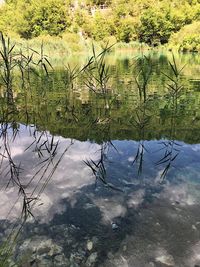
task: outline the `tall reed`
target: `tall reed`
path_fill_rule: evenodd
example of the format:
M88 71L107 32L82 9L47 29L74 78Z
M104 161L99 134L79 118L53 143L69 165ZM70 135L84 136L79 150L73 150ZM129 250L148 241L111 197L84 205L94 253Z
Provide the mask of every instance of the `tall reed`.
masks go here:
M10 38L4 38L4 36L2 32L0 32L0 40L1 44L0 51L0 57L1 77L6 87L6 91L8 102L11 103L13 102L13 97L12 82L13 76L12 71L16 64L14 59L13 50L15 46L16 45L11 45Z
M142 56L137 59L135 63L135 67L134 71L136 72L135 82L139 93L140 101L142 101L145 103L147 99L148 89L149 84L151 76L153 72L153 65L152 60L150 56L146 56L142 54Z
M173 108L177 109L178 99L181 94L181 92L184 88L181 81L182 73L182 72L185 67L185 65L182 67L178 68L178 67L174 54L172 54L172 61L168 61L172 74L173 75L169 75L165 73L162 73L168 78L167 87L168 91L172 99Z
M107 44L99 54L96 53L94 45L92 47L93 54L90 60L89 61L90 63L87 68L84 69L85 77L85 83L87 87L91 90L96 93L100 93L105 94L108 92L108 82L110 78L110 70L106 63L105 58L107 54L110 50L112 46L108 46Z

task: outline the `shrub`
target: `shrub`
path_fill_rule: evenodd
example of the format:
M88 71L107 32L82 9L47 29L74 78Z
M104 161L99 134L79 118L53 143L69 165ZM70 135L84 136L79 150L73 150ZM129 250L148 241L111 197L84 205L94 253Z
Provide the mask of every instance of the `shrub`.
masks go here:
M178 47L179 50L184 51L200 51L200 22L195 22L190 25L188 25L184 27L178 32L172 35L169 42L171 47L175 46Z

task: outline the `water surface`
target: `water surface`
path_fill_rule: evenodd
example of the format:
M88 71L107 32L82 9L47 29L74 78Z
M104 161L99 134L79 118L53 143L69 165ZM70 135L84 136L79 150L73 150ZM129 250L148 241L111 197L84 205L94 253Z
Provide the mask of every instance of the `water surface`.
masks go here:
M179 82L183 86L176 99L176 104L166 85L171 82L168 77L174 77L168 61L172 59L171 54L153 53L153 70L148 83L146 100L140 99L136 83L137 73L133 65L134 60L132 56L108 56L107 61L109 69L108 91L104 94L91 90L82 74L70 84L65 70L59 66L47 76L31 76L29 83L24 86L17 73L14 85L14 102L9 106L2 89L1 103L0 184L1 188L0 231L2 266L98 266L165 267L163 266L194 267L200 265L200 193L200 115L199 106L200 102L199 59L198 55L176 55L177 64L181 67L186 64ZM81 65L84 59L80 59L69 63Z

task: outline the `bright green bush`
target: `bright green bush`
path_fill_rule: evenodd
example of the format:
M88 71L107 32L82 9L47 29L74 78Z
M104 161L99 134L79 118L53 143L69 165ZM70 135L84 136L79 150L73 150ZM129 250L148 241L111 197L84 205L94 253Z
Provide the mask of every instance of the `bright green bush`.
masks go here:
M191 24L184 27L178 32L172 35L170 39L169 43L171 47L177 47L179 50L184 51L200 51L200 22L195 22Z
M179 49L184 52L188 51L193 52L199 52L200 50L200 35L198 34L194 34L196 35L191 35L186 37L186 39L185 37L180 45Z

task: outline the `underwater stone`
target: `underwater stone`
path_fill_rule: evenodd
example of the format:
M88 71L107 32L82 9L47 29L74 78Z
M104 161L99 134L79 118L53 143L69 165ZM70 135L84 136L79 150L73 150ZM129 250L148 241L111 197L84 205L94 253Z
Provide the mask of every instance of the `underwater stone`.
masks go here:
M112 223L112 229L115 230L119 228L119 227L116 223Z
M75 263L71 263L70 267L80 267L78 264L74 262Z
M92 250L93 246L93 242L92 241L88 241L87 244L87 248L90 252Z
M65 267L69 266L69 262L64 255L65 254L59 254L61 255L56 255L54 258L54 263L56 267Z
M97 252L95 252L91 254L88 258L86 262L86 266L88 267L92 266L95 262L97 258L98 255Z
M17 258L20 259L22 256L24 263L27 262L26 258L29 257L29 263L33 265L37 263L34 262L37 260L40 267L46 266L51 267L53 263L53 255L58 256L56 255L62 254L62 247L61 247L55 243L52 239L47 239L43 236L38 237L38 236L32 239L28 239L24 241L24 243L20 246L19 251Z
M197 230L197 227L194 225L192 225L192 229L195 230Z
M99 243L98 242L98 238L95 236L93 237L92 238L92 242L95 244Z
M70 259L70 263L73 264L78 264L79 267L80 265L85 259L85 251L84 251L80 249L78 249L80 250L72 253L71 252Z
M123 247L123 251L126 251L127 250L127 246L125 244Z
M108 259L113 259L114 257L114 255L110 252L109 251L107 255Z
M46 254L50 252L51 248L47 246L48 247L39 247L37 251L37 254L40 255Z
M164 264L168 266L174 266L174 260L172 256L170 255L163 255L158 257L157 256L156 261Z

